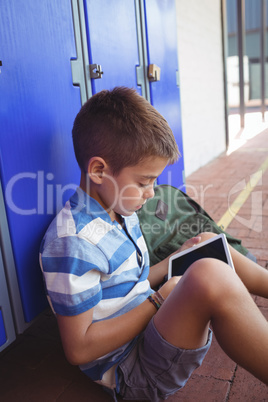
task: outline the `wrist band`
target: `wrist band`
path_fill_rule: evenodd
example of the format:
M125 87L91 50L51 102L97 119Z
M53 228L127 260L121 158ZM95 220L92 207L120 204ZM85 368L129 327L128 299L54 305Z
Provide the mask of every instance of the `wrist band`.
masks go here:
M161 306L160 303L157 302L152 296L151 294L149 297L148 295L148 300L154 305L157 310L159 310L160 306Z
M156 291L154 294L154 296L155 296L157 300L160 305L161 306L164 302L165 300L161 294L160 291Z

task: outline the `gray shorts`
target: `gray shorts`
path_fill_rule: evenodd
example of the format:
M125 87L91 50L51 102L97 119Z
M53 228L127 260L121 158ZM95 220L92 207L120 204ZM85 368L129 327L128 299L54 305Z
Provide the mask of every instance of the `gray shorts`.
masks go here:
M132 400L148 400L156 402L167 398L184 386L194 370L201 365L204 358L212 342L212 331L209 330L208 340L205 346L195 350L186 350L175 347L163 339L156 329L152 318L143 335L142 333L137 344L127 357L119 366L120 395L125 399Z

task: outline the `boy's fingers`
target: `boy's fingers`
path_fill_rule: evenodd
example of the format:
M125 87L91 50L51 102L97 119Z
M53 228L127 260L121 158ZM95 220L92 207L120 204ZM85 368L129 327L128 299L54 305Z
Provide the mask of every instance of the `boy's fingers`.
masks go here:
M191 238L186 241L185 242L178 250L172 253L169 257L170 257L175 254L177 254L177 253L185 250L191 247L192 247L197 244L201 241L201 236L196 236L192 238Z
M201 241L201 236L197 236L195 237L194 237L190 239L189 239L181 246L180 251L186 250L187 249L197 244Z
M198 244L201 240L201 236L197 236L190 239L190 240L192 243L192 245Z

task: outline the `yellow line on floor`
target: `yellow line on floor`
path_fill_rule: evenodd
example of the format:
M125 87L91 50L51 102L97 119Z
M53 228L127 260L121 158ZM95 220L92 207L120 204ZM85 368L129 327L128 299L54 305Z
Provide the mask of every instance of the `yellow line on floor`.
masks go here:
M223 228L225 230L230 224L240 209L246 201L255 187L258 183L267 169L268 169L268 157L262 164L259 169L255 173L251 175L250 180L246 185L246 186L237 197L221 218L217 224Z

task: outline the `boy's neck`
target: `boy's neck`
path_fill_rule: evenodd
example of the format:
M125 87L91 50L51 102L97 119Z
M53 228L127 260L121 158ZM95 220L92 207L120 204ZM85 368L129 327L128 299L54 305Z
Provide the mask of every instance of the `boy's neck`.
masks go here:
M101 206L103 206L98 194L95 184L91 181L88 175L82 174L81 175L80 184L80 188L87 194L92 198L96 200ZM116 221L120 224L122 224L123 220L121 216L112 210L107 210L106 208L106 211L109 215L112 221Z
M91 186L91 182L89 176L83 173L81 173L80 184L80 188L86 193L90 196L91 196L90 191Z

